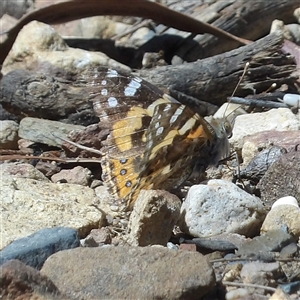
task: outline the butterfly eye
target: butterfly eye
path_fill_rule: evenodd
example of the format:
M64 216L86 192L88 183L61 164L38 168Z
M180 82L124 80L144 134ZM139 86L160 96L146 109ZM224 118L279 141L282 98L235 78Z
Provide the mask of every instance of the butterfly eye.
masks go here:
M232 127L231 123L227 120L226 120L223 125L224 134L225 132L226 134L228 138L228 139L232 137Z

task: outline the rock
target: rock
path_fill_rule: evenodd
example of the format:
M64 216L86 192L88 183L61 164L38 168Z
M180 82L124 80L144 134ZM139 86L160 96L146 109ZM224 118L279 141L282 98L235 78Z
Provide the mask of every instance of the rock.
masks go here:
M268 148L272 145L279 147L285 148L288 152L293 151L298 144L300 144L300 139L299 130L285 131L280 131L272 130L270 131L264 131L245 137L242 152L243 161L244 165L247 165L253 157L264 149Z
M259 199L245 192L232 183L222 180L209 180L206 185L202 184L192 186L189 191L187 196L181 208L181 214L179 224L182 231L196 237L207 237L224 233L237 233L248 236L252 236L258 232L266 214L262 205Z
M280 258L284 258L284 259L288 258L292 258L292 257L296 256L296 255L298 252L298 247L296 243L291 243L281 249L280 254Z
M273 206L271 210L267 215L262 225L261 230L261 234L265 233L271 230L279 229L284 226L287 226L289 233L293 235L297 241L300 236L300 209L294 205L286 204L277 205L279 204Z
M80 248L58 252L48 258L43 267L41 273L51 279L58 288L62 292L73 299L104 299L199 299L213 288L215 283L215 278L211 267L204 256L196 252L170 250L163 247L119 247L107 246L109 247L91 248Z
M5 121L0 121L0 149L12 149L10 150L18 149L18 130L19 126L16 122L8 120L3 120Z
M23 69L32 70L36 68L47 68L47 66L53 68L63 68L65 72L74 73L86 70L97 65L105 65L129 71L129 68L111 59L104 54L97 52L91 52L79 49L69 48L62 38L55 31L51 26L37 21L33 21L23 27L18 36L11 50L5 60L3 65L2 72L5 76L9 71L16 69Z
M35 166L36 169L42 173L48 178L60 172L61 168L58 164L52 161L51 162L49 161L43 160L39 160ZM45 155L45 152L43 152L43 155Z
M155 245L157 244L166 246L172 234L172 231L179 217L181 204L180 199L176 196L165 191L142 190L140 193L131 213L128 226L129 234L127 240L128 243L132 245L139 246Z
M61 122L35 118L28 117L21 119L19 130L19 135L21 138L30 140L39 143L45 144L51 146L55 146L60 147L64 141L63 139L67 139L68 134L72 131L77 130L83 130L85 126L78 125L66 124Z
M182 242L190 244L194 244L201 248L202 248L215 251L232 251L238 248L232 243L225 240L219 239L214 237L210 238L208 237L206 238L195 238L191 240L184 239Z
M252 182L256 182L257 183L263 176L270 166L284 154L287 153L286 149L282 147L277 146L273 146L273 147L263 150L256 155L249 163L245 168L240 171L240 178L246 178L252 180Z
M276 206L285 205L291 205L296 207L299 208L299 205L297 201L294 197L290 196L285 196L287 197L283 197L274 202L274 203L271 208L272 209L276 207Z
M1 18L4 13L5 13L18 19L20 18L26 13L34 7L34 1L23 0L19 0L15 2L14 2L7 0L2 0L1 3L1 12L0 10Z
M120 229L126 229L128 225L129 215L130 215L130 211L124 211L125 207L127 206L122 203L120 203L119 199L117 199L110 194L107 189L107 186L102 185L97 187L94 190L97 197L95 204L96 208L97 207L103 211L106 217L106 222L114 227L116 227Z
M238 288L227 292L225 298L227 300L241 300L246 299L244 300L251 299L250 296L249 290L248 292L247 289L242 288Z
M295 281L297 282L292 282L284 284L281 284L280 287L285 293L290 294L295 293L300 290L300 281ZM274 300L276 299L274 298L273 298Z
M14 177L31 179L43 181L50 182L49 179L44 176L44 174L37 170L33 165L26 163L5 163L0 165L0 172L1 174L10 175Z
M44 300L57 300L64 299L66 300L71 299L66 296L61 294L53 282L45 276L41 274L38 270L28 266L17 260L11 260L3 265L1 268L0 277L1 286L0 287L0 291L2 299L16 299L21 300L25 299Z
M94 242L94 246L98 246L96 247L106 244L111 244L112 238L111 239L111 234L107 227L103 227L99 229L92 229L90 233L85 239L83 242L83 245L86 246L90 246L90 241L93 240Z
M282 260L281 262L279 258L280 264L280 266L282 270L284 273L285 277L287 280L287 282L298 281L300 281L300 276L299 272L300 266L300 262L296 259L293 256L292 260L290 257L287 262L283 261ZM296 257L300 256L299 255L299 250L298 250L295 256Z
M38 180L29 179L6 175L4 174L1 179L1 196L0 209L2 217L0 248L2 248L14 240L31 234L43 228L60 226L78 229L80 237L84 237L91 229L101 227L104 220L104 215L101 210L97 208L97 199L93 189L73 184L56 184L49 182Z
M68 136L68 140L69 140L85 147L90 148L92 147L96 149L101 149L102 145L102 141L106 139L108 133L104 134L98 123L97 124L93 124L86 127L80 131L72 131ZM66 142L62 145L67 157L84 157L91 158L91 152L86 149L81 149L69 143ZM92 153L93 157L101 157L101 154Z
M15 259L21 261L25 264L37 269L41 269L46 259L51 255L56 252L63 250L74 248L79 246L80 244L78 233L75 229L69 228L59 227L54 228L46 228L39 231L31 235L24 238L18 239L13 242L9 245L4 248L0 253L0 265L10 260Z
M1 26L1 32L5 32L9 30L11 28L16 24L18 20L6 13L2 15L0 20ZM4 34L0 36L0 42L3 43L6 39L5 35ZM1 75L0 78L1 80Z
M280 252L280 250L289 244L295 242L294 238L288 233L283 229L278 229L274 230L271 230L260 236L257 236L241 245L236 253L239 256L246 258L267 259L273 259L273 252Z
M86 168L80 167L82 166L77 166L72 169L66 170L62 170L58 173L53 175L51 178L52 182L64 182L74 184L78 184L84 186L89 186L90 183L92 179L92 174L90 170Z
M243 139L248 136L252 135L256 133L261 132L268 130L287 131L300 130L300 122L297 117L292 113L290 109L284 108L279 108L277 109L272 109L266 112L241 115L236 118L233 130L233 134L231 140L230 138L230 143L233 144L235 149L241 149L243 145Z
M278 288L277 288L275 292L269 299L270 300L289 300L290 298L288 294L286 294L280 287Z
M275 280L279 278L283 275L281 271L280 270L279 262L264 263L264 262L259 261L255 261L253 262L249 262L243 265L240 275L243 282L243 283L248 284L253 284L265 286L275 286Z
M287 196L288 195L294 197L299 200L300 198L300 157L300 151L293 151L288 153L284 154L270 167L262 178L259 182L257 186L260 192L260 197L266 207L271 207L272 205L278 198Z
M179 248L180 250L189 251L196 252L197 250L197 246L194 244L180 244Z

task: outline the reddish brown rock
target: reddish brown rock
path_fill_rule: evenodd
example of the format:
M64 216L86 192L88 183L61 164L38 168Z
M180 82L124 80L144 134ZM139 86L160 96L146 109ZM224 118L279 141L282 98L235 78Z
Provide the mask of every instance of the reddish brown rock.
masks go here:
M0 279L0 289L1 299L14 299L23 300L28 299L41 300L70 299L67 297L62 295L58 289L52 281L42 274L37 270L33 268L28 266L17 260L11 260L1 266Z
M123 247L105 246L107 247L87 248L79 248L71 250L61 251L51 256L45 263L41 272L52 280L62 292L73 299L167 299L199 299L213 289L215 282L215 277L212 268L205 257L199 253L195 252L170 250L163 247Z
M295 197L299 202L300 198L300 151L293 151L283 155L270 167L266 173L262 178L257 186L260 191L261 199L267 207L271 207L274 202L279 198L287 196L291 196Z
M270 147L270 145L274 145L285 148L289 152L295 149L296 145L300 144L300 134L298 130L288 131L281 131L272 130L268 131L265 131L246 137L245 138L243 147L242 152L244 163L248 163L257 153L263 149Z

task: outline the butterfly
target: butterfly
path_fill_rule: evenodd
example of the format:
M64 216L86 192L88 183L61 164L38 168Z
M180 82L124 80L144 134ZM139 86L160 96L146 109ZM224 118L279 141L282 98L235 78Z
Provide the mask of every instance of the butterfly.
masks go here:
M141 189L158 189L169 190L180 186L191 174L196 166L206 168L217 163L229 155L229 146L228 137L231 133L230 123L212 118L208 121L190 108L141 78L114 70L101 67L93 70L91 85L92 90L90 98L93 102L94 111L100 120L100 127L109 132L102 149L103 155L101 162L103 180L107 185L111 194L125 202L128 208L132 208Z

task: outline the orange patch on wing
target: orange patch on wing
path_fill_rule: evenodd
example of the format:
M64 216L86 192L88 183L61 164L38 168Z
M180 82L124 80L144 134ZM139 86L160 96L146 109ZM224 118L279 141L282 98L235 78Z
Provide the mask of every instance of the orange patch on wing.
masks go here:
M113 170L110 175L114 178L115 187L115 191L119 198L126 199L126 198L130 193L132 189L132 188L136 183L139 175L134 168L135 165L134 158L127 158L127 160L125 163L121 163L121 160L117 159L111 159L111 161L113 165Z
M187 137L187 138L192 139L194 139L200 137L206 137L207 135L202 125L199 126L199 127L192 131L191 130Z

